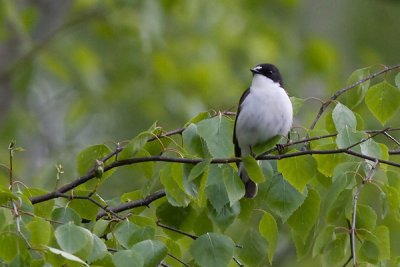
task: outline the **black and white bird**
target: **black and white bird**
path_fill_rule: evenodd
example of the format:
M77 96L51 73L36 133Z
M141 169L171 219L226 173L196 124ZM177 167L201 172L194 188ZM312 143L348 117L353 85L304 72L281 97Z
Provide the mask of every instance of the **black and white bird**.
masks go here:
M278 135L286 136L289 132L292 125L293 117L293 113L292 104L288 95L283 87L283 83L281 75L277 67L271 64L260 64L249 70L253 73L252 82L250 86L243 94L240 99L234 126L233 140L236 157L243 157L248 155L252 155L252 149L255 145L264 143ZM239 175L245 186L245 197L252 198L256 196L258 188L256 183L252 181L244 168L243 163L238 163Z

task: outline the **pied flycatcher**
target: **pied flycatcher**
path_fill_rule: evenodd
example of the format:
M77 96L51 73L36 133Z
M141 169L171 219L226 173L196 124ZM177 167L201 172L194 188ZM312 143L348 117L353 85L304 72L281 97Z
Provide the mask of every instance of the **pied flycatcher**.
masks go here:
M250 86L243 94L240 99L234 126L233 140L236 157L243 157L248 155L252 155L252 147L265 142L278 135L286 136L289 132L292 124L293 116L292 104L288 95L284 89L281 75L277 67L271 64L260 64L249 70L253 73L252 82ZM252 198L256 196L257 192L257 184L250 179L242 163L238 164L239 175L245 186L245 197Z

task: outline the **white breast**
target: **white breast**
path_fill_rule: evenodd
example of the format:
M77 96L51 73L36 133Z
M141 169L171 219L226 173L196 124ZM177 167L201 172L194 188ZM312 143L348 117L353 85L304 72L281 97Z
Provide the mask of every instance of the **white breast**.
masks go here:
M277 135L287 135L291 127L293 114L291 101L285 91L279 84L264 76L256 74L253 78L249 93L241 105L241 111L237 119L235 131L239 145L242 151L242 156L250 153L250 147L263 142Z

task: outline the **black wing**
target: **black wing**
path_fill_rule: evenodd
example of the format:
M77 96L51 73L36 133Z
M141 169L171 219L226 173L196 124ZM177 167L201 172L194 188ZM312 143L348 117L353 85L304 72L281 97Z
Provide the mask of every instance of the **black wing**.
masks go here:
M238 143L236 136L236 125L237 119L240 113L241 109L241 105L244 100L248 95L250 92L250 88L246 89L248 90L245 90L241 97L239 101L238 107L235 119L233 137L234 149L236 158L237 157L241 157L241 150ZM238 163L237 164L238 166Z

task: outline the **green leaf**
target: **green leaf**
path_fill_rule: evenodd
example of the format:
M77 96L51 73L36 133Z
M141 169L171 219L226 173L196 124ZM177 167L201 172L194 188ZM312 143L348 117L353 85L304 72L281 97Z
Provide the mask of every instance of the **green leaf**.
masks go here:
M244 195L244 185L239 176L236 170L234 169L229 165L224 165L222 168L222 176L225 187L228 197L230 204L230 206L232 206L241 199Z
M6 203L11 200L18 200L18 198L10 189L0 186L0 205L4 205Z
M69 223L61 226L56 229L55 234L56 239L58 243L62 250L75 255L82 259L86 259L89 255L92 249L93 243L93 238L91 232L86 229L82 227L77 226L71 223Z
M121 250L117 252L112 256L112 260L116 267L140 267L144 266L144 261L141 255L136 252L132 250Z
M231 207L229 203L228 203L222 207L220 211L219 212L214 208L210 205L208 205L208 215L213 221L221 230L222 231L226 231L227 227L231 225L240 213L240 204L239 202L235 202Z
M93 236L93 245L92 250L87 260L90 263L101 260L102 259L109 254L107 247L103 241L98 236L94 235Z
M209 153L206 146L205 142L200 136L198 132L198 128L196 124L191 124L182 132L183 145L185 149L189 153L193 155L196 155L203 158L209 157Z
M262 236L262 237L266 239L268 243L268 256L269 262L272 266L272 262L274 254L278 244L278 228L275 220L273 216L267 212L264 212L264 214L259 223L259 231Z
M196 235L202 235L208 232L212 232L214 229L213 224L208 215L207 209L203 209L198 215L195 220L195 222L193 226L193 230Z
M96 160L100 160L112 152L106 145L98 144L100 145L96 145L90 146L86 148L79 152L77 156L77 166L78 174L81 176L85 175L87 172L95 166ZM111 172L108 172L104 173L103 178L105 178L111 175L112 169Z
M324 248L323 255L323 260L324 266L339 266L341 263L340 267L346 259L345 249L348 244L348 235L346 234L337 234L335 239L331 242Z
M223 177L223 167L219 167L219 166L214 164L210 165L209 174L207 184L205 189L208 199L211 204L215 209L217 214L221 212L222 208L228 203L230 202L227 191L226 190L224 181L220 178Z
M249 228L243 235L239 242L243 247L237 250L236 250L240 258L246 266L263 266L262 263L265 262L266 256L266 252L268 249L268 243L264 238L260 236L259 232L252 228Z
M55 202L54 199L46 201L33 205L35 215L45 218L49 218L50 215L53 209ZM39 188L28 188L23 191L23 195L24 195L29 198L36 196L42 195L47 193L49 192Z
M157 130L159 127L157 129L156 123L153 123L148 130L140 133L131 140L129 142L124 148L118 155L118 159L126 159L138 156L138 153L142 151L150 138L153 137L158 134Z
M189 205L191 199L185 192L183 184L183 175L182 166L177 163L171 163L173 164L168 164L161 170L160 175L160 183L164 186L166 194L168 200L171 205L179 207L185 207Z
M186 207L185 208L172 206L169 202L165 201L165 202L158 206L156 210L156 216L158 220L162 223L175 228L179 230L184 222L188 219L191 212L192 212L192 208L190 206ZM172 233L171 231L164 229L162 230L167 233ZM175 216L171 216L172 213Z
M166 247L162 242L155 240L146 240L135 244L131 249L133 251L139 254L143 258L144 262L143 266L146 267L151 267L158 266L163 259L167 256L168 251Z
M227 236L215 233L208 233L197 238L192 244L190 248L190 251L198 265L206 267L222 267L228 265L233 256L234 242Z
M233 131L233 121L225 116L217 116L210 119L204 120L198 123L197 127L199 135L206 141L207 147L209 151L213 157L229 157L233 155L232 137Z
M348 159L347 155L340 153L336 154L326 154L328 155L321 154L317 154L313 155L317 163L318 168L317 166L319 172L328 177L331 177L333 173L335 167L339 164L346 161ZM315 147L312 149L319 150L335 150L336 148L336 144L326 144L328 145L323 145Z
M118 223L113 232L115 237L119 244L125 248L130 248L133 244L132 242L131 244L131 239L134 233L139 230L139 227L131 222L127 220L121 221L123 222Z
M308 189L308 194L302 205L292 214L288 220L288 223L293 230L300 238L304 245L309 235L311 230L316 223L319 215L320 205L320 197L317 191L312 189Z
M30 244L34 246L43 245L47 245L50 241L52 230L50 223L39 217L35 217L27 224L27 228L28 228L31 235L30 242Z
M334 237L335 227L334 225L326 225L319 233L316 238L314 244L312 253L312 257L316 257L317 255L321 254L325 247L332 241Z
M97 215L100 208L96 205L90 201L86 199L72 199L69 204L69 207L78 213L82 218L87 219L93 221L95 220ZM92 191L86 190L74 190L74 195L79 196L87 196L92 193ZM97 192L90 197L93 199L104 206L106 206L106 204L103 199L97 195Z
M378 263L379 255L379 248L376 243L367 240L362 243L358 253L359 255L359 259L362 261L364 261L375 265L376 264Z
M11 213L10 209L6 208L0 207L0 231L6 226L14 222L14 218L12 213Z
M189 120L184 126L184 127L188 127L191 124L195 124L206 119L210 118L210 113L208 112L201 112L199 113Z
M372 139L368 139L368 140L364 142L360 145L362 154L375 158L379 159L383 158L382 155L381 150L381 146ZM367 164L367 170L370 170L375 162L367 160L365 161L369 164Z
M67 252L51 247L46 246L49 251L50 252L56 255L59 255L68 260L75 262L77 262L85 266L89 267L89 265L78 257L75 256Z
M71 222L72 222L76 225L78 225L80 224L82 219L76 211L68 207L62 207L54 209L51 215L51 219L53 220L61 223L64 224Z
M205 190L206 185L208 177L210 160L206 159L199 163L194 166L191 164L184 164L184 185L186 193L190 194L192 197L196 197L197 203L199 207L203 207L206 205ZM187 170L189 170L189 174L187 174Z
M246 170L246 171L251 179L252 180L257 183L261 183L265 181L265 178L256 160L250 155L246 156L247 157L242 158L242 161Z
M370 231L374 230L376 225L377 217L377 215L373 208L369 206L361 204L357 204L356 223L356 229L366 229Z
M385 260L389 260L391 256L390 241L390 232L387 226L383 225L379 225L374 229L373 233L376 237L377 243L379 250L379 260L381 261Z
M303 105L305 101L305 99L303 99L295 97L290 97L291 102L293 107L293 115L297 115L299 111Z
M371 87L368 91L365 100L366 105L371 112L379 121L383 125L395 114L399 107L400 97L400 93L399 89L393 86L386 81L377 84Z
M189 175L188 180L191 181L197 178L203 174L206 170L208 170L209 165L211 161L210 159L206 159L201 162L195 165L191 170Z
M333 224L342 222L347 218L349 218L349 214L351 214L352 210L352 203L353 199L352 190L348 189L344 189L334 201L332 206L328 209L328 214L326 220L329 223Z
M398 89L400 89L400 73L398 73L395 77L395 83Z
M321 207L321 214L323 218L326 214L330 210L332 206L337 200L340 194L347 188L351 189L356 183L356 178L360 176L364 175L362 166L363 166L362 162L347 162L339 164L334 170L333 175L333 182L325 196L322 200ZM338 203L338 209L343 209L344 203Z
M393 216L398 220L400 219L400 212L398 208L400 205L400 196L399 192L397 188L390 186L386 185L383 189L385 193L384 196L385 197L383 205L383 212L385 217L386 213Z
M347 126L343 127L338 133L336 140L336 145L337 143L338 148L347 148L357 143L362 140L365 136L365 134L354 129L350 128ZM358 148L358 146L355 147Z
M22 239L17 233L9 232L10 231L5 231L0 234L0 259L5 262L10 262L19 254L23 254L27 253L26 244Z
M370 84L370 80L368 80L364 82L349 90L344 94L345 96L345 103L349 108L353 109L357 107L363 100L368 89ZM349 86L362 79L370 75L370 68L368 67L366 68L358 69L353 72L350 76L347 82L347 86Z
M352 111L344 105L340 103L337 103L337 104L332 112L332 118L337 131L339 132L344 128L346 127L350 129L356 129L357 123L356 117Z
M281 172L286 181L287 181L300 192L303 192L305 185L313 179L316 173L317 165L315 159L309 155L293 157L283 159L278 161L278 171ZM297 151L293 150L289 152L292 153Z
M300 193L284 179L280 173L274 175L271 179L267 179L259 191L259 196L258 198L261 203L259 204L267 205L270 210L276 214L285 222L291 215L304 201L305 197Z

